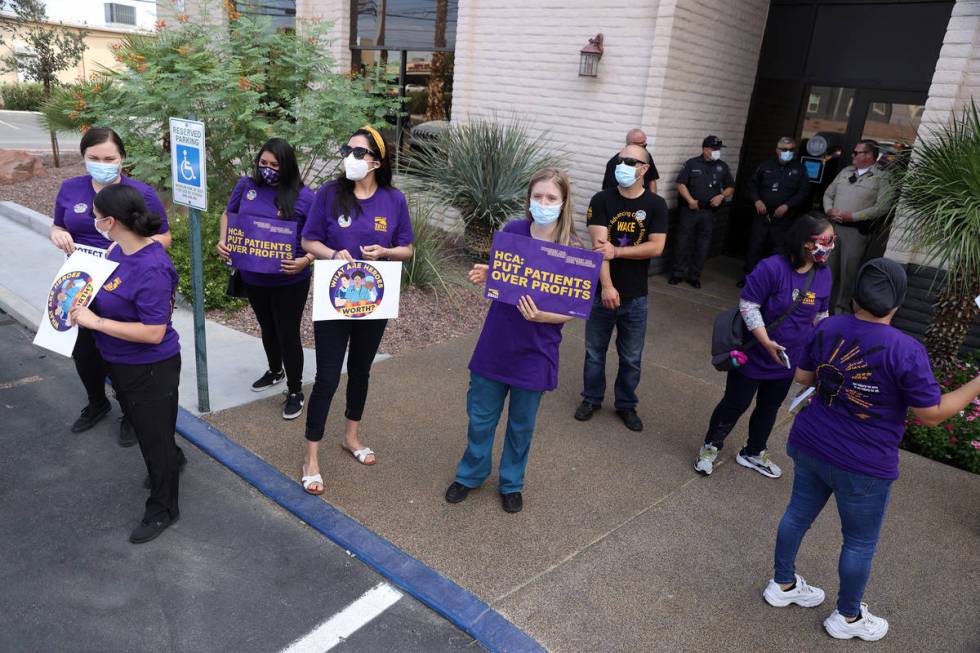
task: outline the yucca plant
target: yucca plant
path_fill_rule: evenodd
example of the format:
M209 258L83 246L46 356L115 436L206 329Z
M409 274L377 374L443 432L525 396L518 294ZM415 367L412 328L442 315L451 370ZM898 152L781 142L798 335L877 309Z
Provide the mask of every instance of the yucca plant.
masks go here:
M493 232L501 225L514 217L523 215L527 186L533 174L542 167L563 165L563 157L553 153L541 134L532 135L527 124L519 119L499 120L483 118L464 123L451 125L439 139L424 149L413 153L407 169L407 185L432 196L437 202L457 209L464 224L464 245L471 254L483 258L489 254Z
M936 129L915 146L915 154L907 171L898 181L907 216L902 241L905 246L924 255L927 263L946 270L932 321L926 332L926 345L934 364L943 369L951 368L979 309L974 300L980 293L980 116L975 100L959 115L953 114L948 124Z

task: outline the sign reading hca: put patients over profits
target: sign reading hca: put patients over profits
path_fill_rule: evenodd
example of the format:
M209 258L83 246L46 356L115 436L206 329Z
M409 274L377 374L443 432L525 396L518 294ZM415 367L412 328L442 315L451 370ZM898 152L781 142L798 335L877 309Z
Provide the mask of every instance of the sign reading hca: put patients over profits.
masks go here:
M588 317L598 290L598 276L603 258L602 254L499 231L494 237L485 292L487 298L515 305L522 296L529 295L540 310L584 319Z
M398 317L401 271L401 262L381 262L330 260L317 260L314 267L313 320L374 319L392 319Z
M290 221L257 217L241 214L229 214L226 244L231 253L232 264L236 269L259 273L281 273L281 262L296 258L295 246L297 233L297 223Z

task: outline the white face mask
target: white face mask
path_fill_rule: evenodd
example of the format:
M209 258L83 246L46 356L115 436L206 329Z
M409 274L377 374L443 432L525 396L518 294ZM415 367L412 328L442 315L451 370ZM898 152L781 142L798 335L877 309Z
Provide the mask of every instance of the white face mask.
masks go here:
M719 150L712 150L711 155L710 155L712 160L720 160L721 156L721 151Z
M371 170L369 161L363 159L357 160L352 153L344 159L345 176L348 180L357 181L364 179Z
M104 231L101 229L99 227L100 222L104 222L104 220L100 221L101 220L95 220L94 223L96 231L104 238L108 240L111 240L108 230Z

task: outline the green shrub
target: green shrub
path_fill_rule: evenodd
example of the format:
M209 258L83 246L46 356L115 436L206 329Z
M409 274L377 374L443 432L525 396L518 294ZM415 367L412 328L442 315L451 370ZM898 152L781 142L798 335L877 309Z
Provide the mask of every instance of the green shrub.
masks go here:
M450 247L449 236L436 224L433 216L434 210L433 204L417 197L409 197L409 206L414 236L414 256L402 265L402 285L407 288L431 288L445 292L449 292L451 283L447 276L447 269L456 257L455 250Z
M40 111L44 101L44 93L43 86L38 83L16 83L0 85L0 97L4 109L14 111Z
M217 308L238 308L244 305L245 300L228 297L225 293L230 269L216 254L216 247L220 231L219 223L220 211L201 214L202 251L204 278L204 301L206 309ZM189 227L189 219L183 207L173 207L168 216L173 242L168 252L177 270L179 277L179 293L189 301L193 297Z
M907 419L905 437L902 443L902 448L919 454L975 473L980 474L980 399L976 399L965 410L937 427L927 427L911 413ZM944 392L956 389L974 378L980 371L980 352L974 351L964 359L957 362L948 373L937 369L936 373Z

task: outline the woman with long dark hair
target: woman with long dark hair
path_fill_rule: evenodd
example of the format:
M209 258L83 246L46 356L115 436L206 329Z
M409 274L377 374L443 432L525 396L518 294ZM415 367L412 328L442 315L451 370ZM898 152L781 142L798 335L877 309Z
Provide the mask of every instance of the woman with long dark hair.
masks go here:
M737 463L770 478L781 477L781 470L768 456L766 446L779 409L792 384L794 369L817 323L828 316L832 280L826 262L835 244L833 228L824 216L812 213L799 217L787 231L781 253L761 260L746 279L739 303L741 315L756 342L745 353L749 359L744 365L728 372L725 394L711 416L707 433L694 468L705 476L712 473L715 460L726 438L755 398L756 406L750 418L748 442L735 457Z
M303 234L302 247L319 259L404 261L412 257L414 236L406 199L400 191L392 186L391 148L375 128L367 126L356 131L340 150L344 170L340 176L319 189ZM317 364L315 382L310 398L306 424L306 450L302 476L303 488L311 494L323 494L324 486L318 463L318 446L323 437L327 417L347 352L347 373L346 422L343 447L362 465L376 464L376 454L359 440L359 428L367 396L371 364L378 350L386 325L386 320L346 320L315 321L314 330Z
M308 295L314 256L302 250L301 236L315 195L302 182L294 150L285 139L273 138L264 144L254 159L252 174L241 178L234 189L221 219L221 234L217 247L220 256L230 264L230 251L227 246L227 231L230 217L249 216L296 222L296 237L293 257L282 261L279 273L262 273L243 270L239 271L250 304L260 326L263 346L267 357L268 370L252 384L252 391L261 392L287 379L287 393L282 415L287 420L296 419L303 411L304 401L302 382L304 359L301 337L301 322Z

